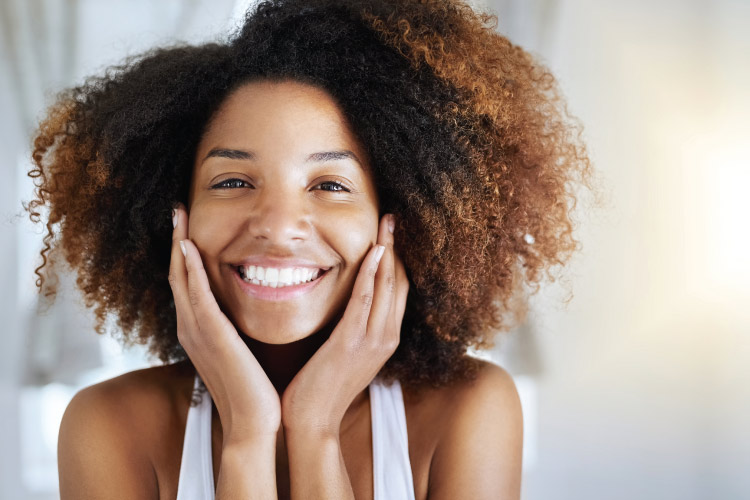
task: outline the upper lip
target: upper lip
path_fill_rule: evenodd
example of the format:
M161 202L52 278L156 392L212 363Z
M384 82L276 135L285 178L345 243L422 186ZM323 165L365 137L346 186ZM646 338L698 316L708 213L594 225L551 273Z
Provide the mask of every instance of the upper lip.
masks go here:
M311 260L301 259L290 259L267 256L250 256L234 264L236 266L242 266L246 267L253 266L270 267L282 269L283 268L305 268L327 270L332 266L321 265Z

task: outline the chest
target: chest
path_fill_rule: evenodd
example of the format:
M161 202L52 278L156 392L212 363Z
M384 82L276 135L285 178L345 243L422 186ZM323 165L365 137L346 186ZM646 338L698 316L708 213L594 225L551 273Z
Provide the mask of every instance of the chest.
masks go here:
M373 437L370 405L368 401L349 424L342 428L340 439L342 454L356 499L373 500ZM435 446L434 433L430 433L425 417L419 410L405 404L409 453L412 476L414 483L416 500L426 499L428 486L430 460ZM160 453L156 453L153 461L159 487L159 499L176 499L186 419L186 414L184 419L178 419L166 436ZM277 439L276 455L277 497L281 500L290 498L289 462L282 432ZM222 435L220 421L214 408L212 419L212 443L211 450L214 480L214 485L218 484L218 477L220 473Z

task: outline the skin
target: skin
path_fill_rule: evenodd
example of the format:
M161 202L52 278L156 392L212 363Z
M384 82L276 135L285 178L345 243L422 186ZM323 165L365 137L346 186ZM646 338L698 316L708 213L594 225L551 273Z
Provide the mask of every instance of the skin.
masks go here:
M213 456L217 498L372 498L372 442L368 385L398 345L408 289L405 268L394 250L389 213L381 217L371 169L365 153L333 99L321 89L299 83L258 81L243 85L226 99L207 128L197 150L188 205L176 207L170 278L177 311L178 337L208 389L214 402ZM60 430L59 453L61 498L175 498L186 412L194 373L179 364L133 372L88 388L76 395L67 409ZM417 498L519 498L522 439L520 403L510 375L495 365L484 363L476 380L437 389L404 390L410 457ZM250 254L308 258L331 269L315 289L304 296L281 302L262 301L240 292L231 266ZM304 162L312 152L350 150L359 162L348 159ZM253 159L212 155L217 148L254 152ZM331 188L330 181L340 182L349 192ZM385 247L379 263L375 257L378 245Z

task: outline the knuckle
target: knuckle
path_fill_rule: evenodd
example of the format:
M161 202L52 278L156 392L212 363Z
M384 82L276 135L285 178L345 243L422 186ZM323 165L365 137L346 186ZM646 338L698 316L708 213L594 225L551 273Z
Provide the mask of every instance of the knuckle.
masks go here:
M388 292L393 292L395 288L396 283L395 276L393 273L388 273L385 278L385 282L387 289Z
M171 270L168 275L168 281L170 285L173 289L176 287L177 283L177 279L175 273Z
M195 287L189 287L188 294L189 300L192 306L198 306L200 303L200 295L198 291Z
M368 344L368 350L371 356L375 357L380 357L382 352L384 348L384 346L382 342L373 341Z
M399 337L396 337L386 340L385 345L385 347L388 353L391 354L396 351L400 343L400 339Z
M194 345L192 337L188 332L183 329L178 328L177 333L177 337L180 344L187 350L193 349Z
M368 307L372 306L373 298L373 293L371 292L367 292L360 295L360 300L363 306Z

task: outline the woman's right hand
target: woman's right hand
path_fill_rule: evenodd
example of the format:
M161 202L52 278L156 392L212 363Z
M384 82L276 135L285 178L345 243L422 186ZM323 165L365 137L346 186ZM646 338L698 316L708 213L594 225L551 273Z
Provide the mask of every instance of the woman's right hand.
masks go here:
M220 309L210 287L198 248L188 238L188 216L183 205L179 203L174 212L176 226L173 231L169 280L174 297L177 317L177 337L214 400L222 423L224 447L230 444L242 444L271 437L275 440L281 424L281 409L279 396L266 374L229 319Z

